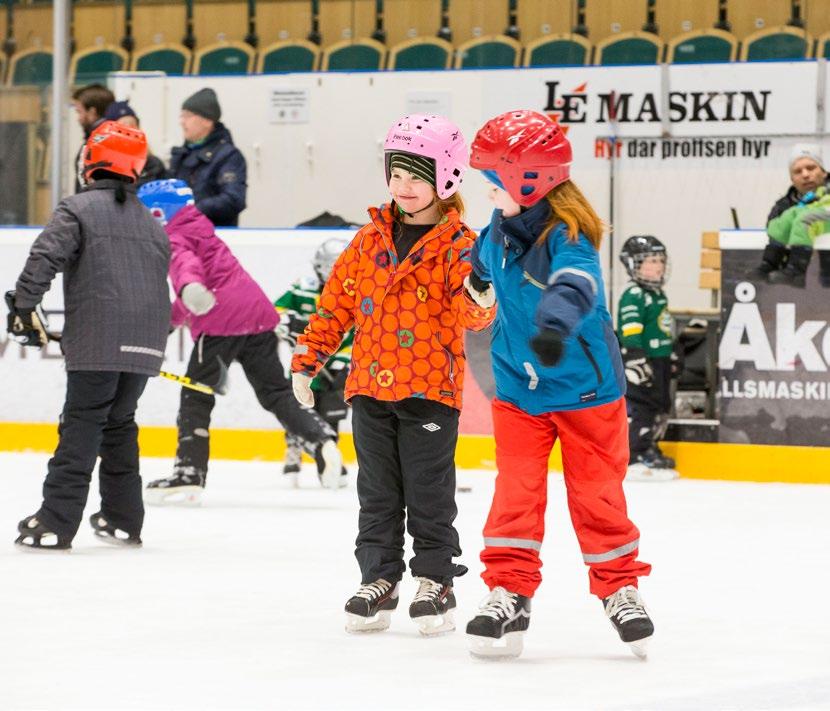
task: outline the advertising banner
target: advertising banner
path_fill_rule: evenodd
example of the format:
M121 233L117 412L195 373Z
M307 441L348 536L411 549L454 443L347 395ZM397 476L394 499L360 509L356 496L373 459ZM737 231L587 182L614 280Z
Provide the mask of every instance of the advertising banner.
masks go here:
M743 248L722 248L722 332L719 350L720 441L738 443L830 446L830 327L830 291L821 285L819 279L819 254L815 251L807 272L806 288L771 284L747 277L748 270L759 264L766 235L760 234ZM731 246L736 247L741 241L734 239Z

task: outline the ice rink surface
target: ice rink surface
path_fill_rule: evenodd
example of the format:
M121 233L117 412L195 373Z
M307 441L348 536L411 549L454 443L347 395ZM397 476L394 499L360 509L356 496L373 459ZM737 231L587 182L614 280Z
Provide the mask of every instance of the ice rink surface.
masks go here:
M289 488L275 463L213 462L204 505L199 509L148 508L143 550L127 551L96 541L85 521L70 554L25 554L12 547L17 521L37 509L46 456L4 454L0 456L4 486L0 512L5 542L0 544L0 709L477 709L653 709L661 711L720 709L830 709L830 621L827 598L830 582L830 487L685 481L626 485L631 515L642 531L641 557L655 567L640 586L657 628L646 663L637 660L617 638L598 601L587 593L587 576L567 515L561 476L550 477L542 588L536 595L523 657L506 663L470 659L462 628L485 593L477 555L495 476L491 472L459 471L459 484L473 490L458 494L460 535L470 573L456 582L458 631L440 638L421 638L406 612L416 584L405 577L401 602L388 632L357 636L344 633L342 606L360 582L353 554L357 509L354 483L340 492L323 491L308 467L297 490ZM170 460L143 460L144 481L169 474ZM98 510L95 488L86 515Z

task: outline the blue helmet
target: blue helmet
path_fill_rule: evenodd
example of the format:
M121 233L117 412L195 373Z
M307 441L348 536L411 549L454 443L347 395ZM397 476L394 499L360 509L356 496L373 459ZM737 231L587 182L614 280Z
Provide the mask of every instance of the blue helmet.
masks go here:
M164 226L184 207L195 203L192 190L185 181L177 179L168 179L149 182L139 188L136 194L140 200Z

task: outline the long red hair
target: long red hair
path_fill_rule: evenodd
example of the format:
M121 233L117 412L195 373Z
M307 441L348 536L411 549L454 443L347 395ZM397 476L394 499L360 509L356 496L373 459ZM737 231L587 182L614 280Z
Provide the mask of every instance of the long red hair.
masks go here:
M537 241L537 245L543 244L552 230L559 224L564 224L567 229L567 233L569 241L576 241L581 231L597 250L600 246L604 225L595 211L578 187L571 180L567 180L556 187L547 194L545 198L551 206L551 217Z

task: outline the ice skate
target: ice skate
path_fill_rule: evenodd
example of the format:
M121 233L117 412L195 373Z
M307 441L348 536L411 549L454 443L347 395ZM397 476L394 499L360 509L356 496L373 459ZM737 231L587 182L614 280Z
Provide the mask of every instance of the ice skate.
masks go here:
M200 506L205 484L205 475L190 467L175 470L173 475L149 483L145 490L144 499L149 505L161 505Z
M646 610L636 587L629 585L621 588L612 595L603 600L606 614L623 642L627 643L635 655L644 660L647 655L647 644L654 631L654 626Z
M466 632L471 645L470 651L473 656L487 658L502 658L519 657L523 648L523 634L529 628L530 614L530 598L509 591L500 586L493 589L480 605L480 613L467 624Z
M456 603L452 586L436 582L428 578L418 577L419 587L409 609L409 614L418 626L421 634L427 636L444 634L455 630L454 613Z
M89 520L91 526L96 537L107 543L118 546L138 548L142 546L141 538L137 534L133 534L118 528L113 525L105 519L101 512L92 515Z
M345 609L347 616L346 631L351 633L381 631L389 627L391 619L391 611L397 607L399 597L398 593L399 583L393 584L384 579L379 579L371 583L361 585L358 591L346 602Z
M298 487L299 473L301 469L302 457L302 448L298 445L289 444L286 449L285 459L282 472L290 481L294 489Z
M69 552L71 548L71 537L54 533L47 528L37 519L36 515L32 515L19 522L18 527L19 535L14 544L25 550Z
M674 480L679 478L679 474L674 468L652 468L647 466L641 462L636 462L628 466L625 481L629 482L633 481L638 482L662 482Z
M342 456L335 440L331 439L327 439L316 447L315 454L315 459L318 465L319 477L321 484L324 488L333 489L343 488L347 482L347 477L343 476L344 468L342 464Z

